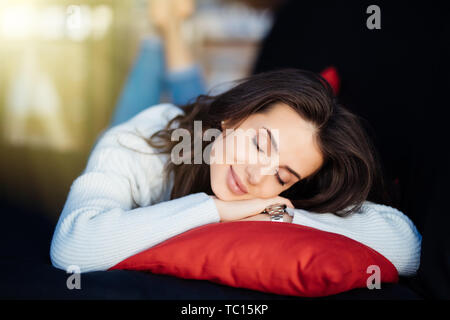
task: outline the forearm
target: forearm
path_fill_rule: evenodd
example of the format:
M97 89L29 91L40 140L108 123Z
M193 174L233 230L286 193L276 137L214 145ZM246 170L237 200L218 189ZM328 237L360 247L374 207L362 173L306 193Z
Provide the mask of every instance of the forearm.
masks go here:
M167 70L165 80L174 104L179 105L183 105L188 103L193 99L202 94L205 94L206 90L201 66L195 62L191 51L188 45L181 35L179 22L175 21L169 23L163 31L163 35L165 43L165 57L167 66Z
M111 127L123 123L146 108L159 103L161 93L163 89L165 69L162 45L157 38L145 38L140 42L139 49L137 56L127 77L121 93L117 102L112 120Z
M164 38L166 63L168 71L169 72L177 71L185 69L194 65L194 61L193 56L189 47L185 40L182 36L181 31L181 26L180 21L174 19L170 19L170 20L162 31L162 34Z
M213 200L203 193L198 193L173 200L159 203L151 206L127 210L111 205L108 209L109 200L97 201L98 204L102 203L102 207L92 205L93 201L84 201L83 205L77 207L76 202L80 201L78 194L72 194L65 207L62 218L55 231L51 246L51 258L54 266L61 269L65 269L70 265L76 265L84 272L107 270L123 260L131 256L188 230L205 224L218 222L219 218Z

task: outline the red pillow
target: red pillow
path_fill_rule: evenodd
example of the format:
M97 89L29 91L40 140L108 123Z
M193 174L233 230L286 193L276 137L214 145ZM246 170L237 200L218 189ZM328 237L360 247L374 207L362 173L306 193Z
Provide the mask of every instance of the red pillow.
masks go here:
M126 259L110 269L127 269L148 271L153 273L170 275L183 278L207 280L225 285L284 295L315 297L335 294L355 288L367 286L367 280L374 271L368 272L368 266L375 265L379 267L381 282L398 282L398 274L396 268L384 257L374 250L356 241L341 235L295 224L260 221L236 221L234 222L208 224L187 231Z
M322 77L326 79L331 86L335 95L338 95L340 88L340 78L336 68L332 66L325 69L320 73Z

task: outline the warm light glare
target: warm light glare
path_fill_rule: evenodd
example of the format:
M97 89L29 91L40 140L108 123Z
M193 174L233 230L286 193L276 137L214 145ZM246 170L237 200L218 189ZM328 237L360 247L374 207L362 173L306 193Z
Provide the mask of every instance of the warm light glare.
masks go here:
M11 38L24 38L30 36L31 30L32 30L31 26L33 25L33 19L35 15L34 9L31 5L24 4L20 5L16 5L7 7L3 9L0 16L1 30L3 36Z
M112 23L113 17L113 12L110 6L104 5L89 6L87 5L50 5L37 8L29 4L11 4L0 7L0 36L6 39L28 39L31 37L35 37L46 40L58 40L66 38L75 41L82 41L91 36L95 39L100 39L105 36Z

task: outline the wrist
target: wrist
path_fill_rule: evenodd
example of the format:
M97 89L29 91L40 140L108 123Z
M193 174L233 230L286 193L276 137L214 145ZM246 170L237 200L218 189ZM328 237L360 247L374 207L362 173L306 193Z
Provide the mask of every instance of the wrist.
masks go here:
M175 21L171 21L164 26L160 28L160 33L166 43L169 42L178 42L184 40L182 39L181 24Z
M220 220L222 223L224 220L224 218L222 214L223 210L222 206L223 204L224 203L220 200L216 198L213 198L214 203L218 212Z

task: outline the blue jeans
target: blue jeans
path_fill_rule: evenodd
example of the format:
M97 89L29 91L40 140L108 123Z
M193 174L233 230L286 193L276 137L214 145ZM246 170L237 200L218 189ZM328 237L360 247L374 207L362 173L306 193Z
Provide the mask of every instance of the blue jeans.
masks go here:
M182 70L166 72L163 48L161 41L156 38L145 38L140 44L139 52L125 83L114 112L110 126L114 126L128 120L141 111L156 104L160 103L161 94L166 89L169 93L171 98L171 102L177 105L183 105L191 101L201 94L205 93L205 87L202 75L201 69L197 63Z

